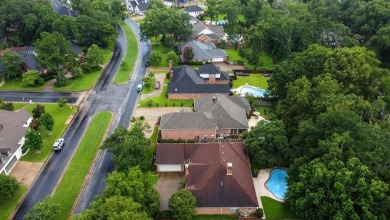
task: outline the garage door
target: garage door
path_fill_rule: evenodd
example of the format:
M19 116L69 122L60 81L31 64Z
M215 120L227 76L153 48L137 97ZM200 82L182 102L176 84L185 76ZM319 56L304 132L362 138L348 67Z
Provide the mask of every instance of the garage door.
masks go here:
M216 58L212 59L212 62L223 62L224 60L224 58L222 57L220 58Z
M168 165L164 164L166 165L158 165L157 167L157 171L160 172L180 172L184 171L182 169L182 165Z

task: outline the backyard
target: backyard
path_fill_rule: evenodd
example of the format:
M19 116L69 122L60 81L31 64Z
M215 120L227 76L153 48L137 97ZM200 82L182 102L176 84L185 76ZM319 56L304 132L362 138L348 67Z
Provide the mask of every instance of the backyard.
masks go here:
M112 113L108 112L100 112L95 115L87 131L75 153L66 171L53 196L53 202L61 205L59 211L55 217L55 219L68 219L68 216L71 211L73 206L82 187L87 174L98 149L105 134L112 117Z
M171 51L172 51L172 49L164 46L162 44L158 43L154 44L152 44L152 51L157 51L161 53L162 55L162 59L159 65L155 67L168 67L167 57L167 53Z
M66 128L67 126L66 122L69 117L73 112L74 115L77 111L77 109L71 105L66 105L60 108L58 104L39 104L44 106L46 112L53 116L54 122L54 126L51 132L47 131L42 125L39 129L42 135L43 141L43 147L39 150L30 150L26 155L21 158L22 161L39 162L45 161L52 151L52 146L56 139L60 137ZM30 114L36 106L36 104L30 104L25 108Z
M237 80L233 80L233 89L238 88L246 84L247 83L252 86L257 87L264 89L267 89L268 87L268 83L269 77L264 77L263 74L251 74L248 76L239 76L238 75Z
M267 219L275 220L278 219L298 219L298 216L285 206L285 204L281 202L279 202L275 200L265 196L261 196L261 201L263 205L264 211L264 213Z
M125 63L122 63L114 79L115 84L116 83L124 83L128 81L131 75L137 56L138 50L138 46L136 37L134 33L131 29L124 21L120 21L119 23L125 33L127 41L127 48L126 53L123 59Z

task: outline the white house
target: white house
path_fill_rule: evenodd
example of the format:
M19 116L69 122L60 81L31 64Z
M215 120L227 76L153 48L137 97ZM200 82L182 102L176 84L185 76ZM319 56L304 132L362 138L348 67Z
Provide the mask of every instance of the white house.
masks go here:
M204 10L197 5L192 5L194 6L189 6L185 7L184 12L182 13L186 13L188 14L192 17L196 18L198 16L204 13Z
M16 163L22 155L22 147L24 144L25 138L24 138L26 131L27 131L32 120L31 114L24 110L20 110L16 112L0 110L0 172L8 175Z
M149 0L125 0L126 5L127 9L130 13L138 15L142 15L145 14L146 11L149 3Z

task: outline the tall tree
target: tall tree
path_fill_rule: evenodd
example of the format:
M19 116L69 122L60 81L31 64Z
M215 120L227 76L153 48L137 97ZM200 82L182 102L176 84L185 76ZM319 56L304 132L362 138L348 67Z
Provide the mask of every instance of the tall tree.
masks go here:
M125 172L134 166L139 166L142 171L145 171L149 169L151 165L147 158L147 149L149 142L146 138L143 132L145 127L140 123L138 122L134 124L130 132L123 127L117 128L114 132L110 137L106 139L102 147L103 148L114 154L113 160L115 164L117 170Z
M126 173L114 172L106 179L107 187L104 193L105 197L115 196L119 196L130 197L136 202L142 205L142 210L150 216L154 216L158 212L159 208L159 199L160 195L153 187L148 176L142 173L138 167L128 169L130 170Z
M12 198L12 197L16 192L19 188L19 182L12 176L7 176L7 175L2 173L1 175L0 173L0 199L2 200L6 200Z
M24 147L27 148L29 148L33 150L37 150L42 148L43 141L42 137L39 132L33 129L29 129L26 134L25 137L26 141L25 139Z
M173 194L169 200L168 205L169 208L172 212L172 216L177 219L180 220L190 220L194 217L195 213L195 210L197 202L195 196L189 191L185 190L181 190Z
M79 220L86 220L99 219L103 220L122 219L140 219L150 220L147 214L141 210L141 204L134 202L132 198L121 196L113 196L108 198L100 197L91 203L90 207L81 214L76 216L72 219Z
M54 120L52 116L48 113L45 113L41 115L40 120L42 124L48 131L52 131L54 124Z
M41 34L41 38L37 40L36 45L36 51L38 55L36 59L40 66L48 68L52 71L58 74L58 78L60 79L63 77L63 73L65 69L65 67L69 67L71 62L74 62L76 57L75 53L72 51L70 42L66 38L60 34L56 32L51 34L47 32Z
M88 48L88 51L86 57L86 61L90 64L93 69L99 68L99 65L102 64L104 59L102 51L96 44L93 44L92 46Z
M32 208L23 218L23 220L48 220L53 219L53 218L59 211L60 205L53 202L52 198L48 196L41 201L35 204Z
M22 57L18 54L16 52L10 51L8 52L7 52L0 58L0 62L2 62L4 69L3 68L4 77L8 80L16 79L22 75L22 63L23 65Z
M385 219L385 212L389 199L386 195L389 190L389 185L375 178L368 168L361 163L357 158L351 158L344 162L340 159L340 150L332 148L332 152L299 167L298 173L290 172L288 180L289 188L287 193L286 200L287 204L302 218L307 219ZM334 143L328 143L330 147L334 147Z

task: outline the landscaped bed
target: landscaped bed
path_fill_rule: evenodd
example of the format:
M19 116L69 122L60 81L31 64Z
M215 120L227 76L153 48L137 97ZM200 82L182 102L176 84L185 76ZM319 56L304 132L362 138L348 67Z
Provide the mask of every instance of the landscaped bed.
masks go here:
M68 216L71 211L74 204L81 189L87 174L105 133L113 114L109 112L101 112L95 115L81 143L77 149L66 171L53 196L53 202L54 202L60 205L59 213L55 217L54 219L68 219Z
M66 105L60 108L58 104L39 104L44 106L46 112L53 116L54 121L54 125L53 130L49 132L41 125L40 129L43 140L43 147L39 150L31 150L25 155L20 159L24 161L36 162L40 162L45 161L52 151L52 146L56 139L60 137L66 128L67 127L66 122L70 115L77 112L77 108L76 108L71 105ZM25 108L30 114L36 106L36 104L30 104Z

